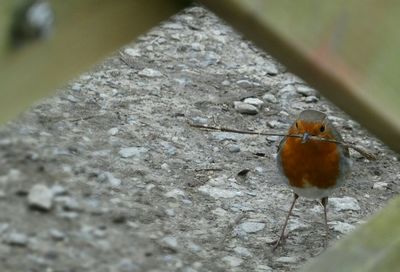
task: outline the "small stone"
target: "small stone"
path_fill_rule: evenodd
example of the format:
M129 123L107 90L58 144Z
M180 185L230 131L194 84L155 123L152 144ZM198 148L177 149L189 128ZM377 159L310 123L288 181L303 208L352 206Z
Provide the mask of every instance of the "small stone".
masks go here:
M226 80L224 80L221 84L224 86L229 86L231 84L230 81Z
M50 229L49 233L52 239L56 241L60 241L65 239L65 234L62 232L56 229Z
M309 227L307 226L309 225L305 224L296 218L290 220L288 226L288 230L291 232L297 230L305 229Z
M270 103L274 104L278 103L278 101L276 97L272 94L268 93L266 93L262 98L266 101Z
M243 135L227 132L212 132L212 136L215 140L220 141L237 141L245 137Z
M205 46L199 43L195 42L191 44L191 46L192 50L197 51L203 51L205 50Z
M278 74L278 69L276 65L271 61L269 61L263 64L263 68L262 68L268 75L273 76Z
M270 120L272 121L268 121L267 124L270 128L285 129L289 128L288 127L288 125L279 121L275 120Z
M12 232L6 237L6 241L9 245L16 246L24 247L27 246L28 242L28 239L27 235L22 233Z
M241 265L243 261L242 259L234 256L226 256L222 258L223 263L224 262L231 267L237 267Z
M4 233L9 227L9 224L7 223L0 223L0 235Z
M122 182L121 180L115 177L112 173L108 172L103 172L105 173L101 173L98 178L98 181L102 183L104 182L109 184L112 187L117 187L121 186Z
M289 102L286 100L288 100L292 97L296 96L296 90L294 86L292 85L287 85L278 91L278 96L287 102Z
M255 115L259 113L259 109L255 106L250 104L239 101L235 101L234 104L234 106L235 110L239 112L239 113L251 115Z
M330 225L333 225L333 230L339 232L343 234L346 234L355 229L355 226L350 224L338 221L333 221L335 222L331 222Z
M77 92L81 91L81 85L77 83L74 83L71 88L71 90Z
M69 196L63 196L55 198L55 201L62 204L63 209L67 211L80 211L81 209L81 208L77 200Z
M256 85L260 85L254 82L252 82L248 80L239 80L235 83L239 86L243 88L247 88L252 87Z
M266 138L268 142L272 142L270 143L277 142L280 138L280 136L267 136Z
M252 255L252 254L248 249L244 247L236 246L233 250L235 253L242 257L251 257Z
M240 152L240 146L238 145L230 145L228 148L229 152L233 153L237 153Z
M190 241L189 243L188 241L187 247L190 251L196 253L201 251L203 249L200 246Z
M316 95L316 91L313 89L307 86L303 85L300 85L296 86L296 92L304 96L314 96Z
M174 30L182 30L184 28L181 24L175 23L165 23L163 26L164 28Z
M255 267L255 272L273 272L273 269L270 267L266 265L257 265L256 269Z
M203 193L207 194L214 198L234 198L234 197L242 195L243 194L239 191L230 190L222 189L215 187L213 187L208 185L204 185L200 187L199 188L198 190Z
M128 148L123 148L119 151L119 155L124 158L136 157L140 157L144 155L148 150L147 148L141 147L126 147Z
M296 257L287 257L283 256L285 257L280 257L276 259L276 263L277 262L288 264L294 264L298 263L298 258Z
M244 222L239 225L239 229L246 233L255 233L260 231L264 229L265 228L265 224L264 223L248 221L249 222Z
M307 103L315 103L319 101L319 99L315 96L312 95L307 97L303 100Z
M51 187L51 190L53 194L53 196L57 196L66 194L67 191L66 190L63 186L56 184Z
M20 170L18 169L10 169L6 175L2 176L0 176L0 184L6 184L10 182L18 181L21 178L22 174Z
M67 95L66 99L71 102L73 103L77 103L79 100L75 97L72 95Z
M174 189L170 191L168 191L168 192L164 194L167 198L173 198L178 199L179 197L183 197L185 196L185 192L179 189Z
M257 98L245 98L243 102L248 104L253 105L259 108L263 106L262 105L265 103L263 101Z
M150 68L146 68L144 69L140 71L139 71L138 75L141 76L151 78L161 77L162 75L162 73L157 70L155 70Z
M97 228L95 229L93 229L92 232L93 236L97 238L104 238L107 234L106 230L105 229Z
M122 258L118 263L116 267L117 268L115 271L128 272L132 272L141 271L143 270L136 264L131 260L127 258ZM114 271L115 270L112 270L110 271Z
M76 212L72 211L68 211L66 212L61 212L57 213L57 217L58 216L61 218L70 220L74 220L78 218L79 216L80 215Z
M192 119L193 123L198 124L203 124L203 125L208 123L208 119L207 118L201 117L195 116L197 117L193 117Z
M176 237L171 236L167 236L163 238L162 237L161 242L162 246L167 247L165 248L172 249L173 251L177 251L178 249L178 242L176 238Z
M165 209L165 214L171 217L174 217L176 214L174 209Z
M132 57L139 57L141 56L140 51L139 49L133 48L128 48L124 50L124 53Z
M388 183L384 182L376 182L374 183L372 188L374 189L381 190L386 190L388 187Z
M204 54L204 58L201 62L201 66L204 67L205 67L218 64L220 62L221 56L216 53L211 51L207 51L205 55Z
M107 134L111 136L116 136L114 135L118 134L119 130L117 127L114 127L110 129L107 131Z
M28 196L28 202L29 206L33 209L37 209L43 211L48 211L51 209L53 202L53 191L43 184L35 184L30 190Z
M334 210L338 212L347 210L358 211L360 210L360 207L356 199L351 197L344 197L340 198L329 198L329 204L331 204Z

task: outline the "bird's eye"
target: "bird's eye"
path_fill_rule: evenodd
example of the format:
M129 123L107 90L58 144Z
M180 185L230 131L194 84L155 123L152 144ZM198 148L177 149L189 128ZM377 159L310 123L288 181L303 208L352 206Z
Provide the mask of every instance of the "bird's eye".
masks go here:
M324 132L325 130L325 125L322 125L320 128L320 132Z

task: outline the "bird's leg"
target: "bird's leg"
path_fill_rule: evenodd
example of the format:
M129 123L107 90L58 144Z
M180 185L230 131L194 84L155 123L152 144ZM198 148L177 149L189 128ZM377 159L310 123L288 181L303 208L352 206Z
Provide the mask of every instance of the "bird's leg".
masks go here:
M280 244L284 239L284 235L286 227L287 227L288 221L293 209L297 199L298 199L299 196L295 193L294 194L293 201L290 207L289 211L287 215L282 229L281 234L279 238L274 246L272 250L275 250Z
M327 242L329 237L329 229L327 217L327 211L328 197L325 197L321 199L321 203L324 209L324 214L325 228L326 232L325 247L327 246Z

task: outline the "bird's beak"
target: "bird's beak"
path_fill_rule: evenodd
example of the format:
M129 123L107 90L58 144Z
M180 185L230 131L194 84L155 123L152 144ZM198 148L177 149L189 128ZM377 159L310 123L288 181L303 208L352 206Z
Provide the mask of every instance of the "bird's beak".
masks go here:
M311 135L306 132L304 132L303 135L301 143L303 144L307 142L309 140L310 136Z

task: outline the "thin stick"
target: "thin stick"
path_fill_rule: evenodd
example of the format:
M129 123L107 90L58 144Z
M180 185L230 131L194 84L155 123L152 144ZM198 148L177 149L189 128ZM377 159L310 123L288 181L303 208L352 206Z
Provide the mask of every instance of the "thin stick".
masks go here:
M223 127L217 126L219 127L198 124L194 124L189 122L188 124L193 127L208 130L244 134L263 136L279 136L284 137L303 138L303 135L299 134L288 134L275 132L271 133L251 131L247 131L234 129ZM376 156L363 148L352 143L348 143L339 141L333 139L329 139L316 136L309 136L309 140L315 140L319 141L339 144L345 147L350 148L354 150L369 160L376 160Z
M232 235L232 232L237 225L244 219L248 217L247 216L245 212L242 212L235 218L233 222L229 223L227 227L226 226L225 234L223 238L220 242L219 249L222 250L225 245L226 240Z

